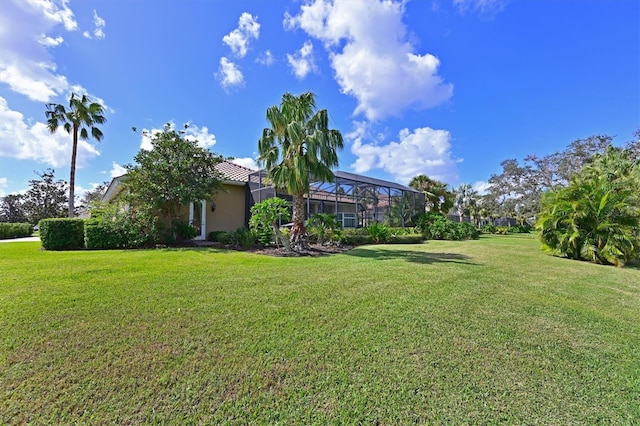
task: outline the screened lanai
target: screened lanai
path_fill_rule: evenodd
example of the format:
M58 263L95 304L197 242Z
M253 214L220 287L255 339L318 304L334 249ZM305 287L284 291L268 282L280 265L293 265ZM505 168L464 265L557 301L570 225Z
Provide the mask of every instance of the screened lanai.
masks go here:
M334 182L329 183L317 181L310 184L310 190L306 197L306 218L317 213L325 213L334 214L344 228L365 227L372 223L383 223L395 227L403 227L414 226L414 218L425 211L425 201L424 194L411 188L397 183L346 172L336 171ZM277 190L271 186L266 178L266 172L262 170L252 173L249 177L249 185L253 204L275 196L291 201L291 196L285 192Z

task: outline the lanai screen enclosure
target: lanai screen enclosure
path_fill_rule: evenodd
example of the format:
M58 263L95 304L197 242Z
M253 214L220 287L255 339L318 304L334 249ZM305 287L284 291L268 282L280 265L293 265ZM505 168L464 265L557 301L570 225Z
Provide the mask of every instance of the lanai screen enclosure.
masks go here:
M338 171L334 173L334 182L329 183L316 181L310 183L310 190L306 197L306 218L316 213L325 213L334 214L344 228L352 228L363 227L376 222L396 227L403 227L414 226L414 218L425 211L425 197L421 192L400 184L346 172ZM272 197L278 197L291 201L291 196L283 191L276 190L267 180L265 170L253 172L249 177L249 186L253 203L257 203Z

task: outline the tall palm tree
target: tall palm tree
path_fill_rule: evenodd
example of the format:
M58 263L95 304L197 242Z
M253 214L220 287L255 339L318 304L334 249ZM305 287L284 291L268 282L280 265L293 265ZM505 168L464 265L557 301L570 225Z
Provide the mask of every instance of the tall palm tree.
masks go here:
M293 209L291 243L294 248L304 247L306 231L304 224L305 209L304 204L304 194L309 192L310 180L330 182L334 179L332 168L338 165L337 151L343 148L343 137L339 131L328 127L328 114L326 109L316 111L315 95L309 91L297 96L285 92L279 106L275 105L267 108L266 115L271 127L265 128L259 142L259 161L265 166L268 178L276 188L287 191L293 198Z
M68 110L64 105L52 103L46 105L47 128L51 133L55 133L59 126L62 126L67 133L73 135L72 158L71 156L69 190L68 217L74 217L75 175L78 138L85 140L91 137L99 141L103 138L103 132L95 125L100 125L106 122L104 115L104 108L101 104L94 102L84 94L80 97L72 92L69 102Z

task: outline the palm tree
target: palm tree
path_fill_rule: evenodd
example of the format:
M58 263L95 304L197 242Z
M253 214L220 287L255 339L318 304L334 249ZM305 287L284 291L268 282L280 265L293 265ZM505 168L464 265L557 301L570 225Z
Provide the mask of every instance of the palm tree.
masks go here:
M74 217L75 175L78 138L85 140L91 137L99 141L103 138L103 134L97 126L106 122L104 115L104 107L100 104L96 102L92 102L86 95L79 96L72 92L69 102L68 110L64 105L51 103L47 104L47 110L45 114L47 118L47 129L54 134L61 124L66 132L73 135L72 158L71 156L69 191L68 217Z
M452 200L452 193L448 191L448 186L446 183L430 178L424 174L420 174L411 179L411 180L408 186L419 191L425 195L425 211L447 212L453 205Z
M477 192L473 189L471 184L462 184L454 190L455 198L454 205L459 215L459 221L462 222L465 211L467 211L472 207L476 205Z
M304 204L304 194L309 192L310 180L330 182L334 179L332 168L338 165L337 149L343 149L343 137L339 131L328 127L328 114L326 109L316 111L315 95L309 91L298 96L285 93L279 106L275 105L267 108L266 115L271 127L265 128L259 142L259 161L265 166L268 178L276 188L287 191L293 198L293 211L291 237L292 246L297 249L305 246L304 237L306 233L304 222L305 211Z

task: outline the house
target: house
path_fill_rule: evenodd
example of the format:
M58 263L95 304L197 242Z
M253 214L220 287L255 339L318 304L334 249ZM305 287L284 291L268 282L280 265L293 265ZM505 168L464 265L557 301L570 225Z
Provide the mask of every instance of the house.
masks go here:
M364 227L373 222L382 222L395 226L412 226L412 217L424 211L425 200L422 193L413 189L396 183L345 172L336 171L334 183L312 182L310 191L306 198L306 213L307 217L316 213L327 213L335 215L344 228ZM210 231L233 231L249 224L250 209L254 204L275 196L291 201L292 197L285 192L277 190L268 183L265 170L253 170L228 161L223 161L216 166L223 177L221 190L217 193L213 201L195 201L184 207L183 214L196 229L197 233L196 239L206 239ZM124 175L113 179L103 197L103 201L108 202L115 199L123 188Z

